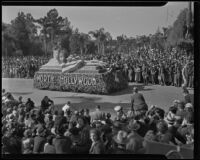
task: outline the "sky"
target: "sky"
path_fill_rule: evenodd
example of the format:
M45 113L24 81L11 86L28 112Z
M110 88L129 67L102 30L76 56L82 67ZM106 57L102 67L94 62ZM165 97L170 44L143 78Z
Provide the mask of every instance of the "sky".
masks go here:
M188 7L188 2L168 2L165 6L159 7L133 7L135 6L127 7L102 7L70 6L35 6L2 6L2 21L5 23L9 23L17 17L17 13L21 11L26 14L31 13L34 18L40 18L45 16L49 10L54 8L58 10L59 15L63 17L63 18L67 17L74 29L77 28L79 29L79 32L88 33L89 31L93 31L101 28L102 26L105 30L105 31L110 33L113 39L123 34L129 37L137 37L135 36L154 34L159 27L162 31L162 27L166 27L173 24L181 10Z

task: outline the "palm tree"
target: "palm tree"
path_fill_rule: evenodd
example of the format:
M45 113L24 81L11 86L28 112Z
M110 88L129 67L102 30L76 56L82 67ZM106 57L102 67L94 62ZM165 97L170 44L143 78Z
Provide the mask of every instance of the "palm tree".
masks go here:
M83 55L83 51L84 49L84 54L85 54L87 49L87 45L90 39L89 35L88 34L81 33L79 34L79 38L80 50L81 56Z
M91 34L96 40L96 44L98 48L98 54L106 54L104 53L105 51L105 42L112 39L112 38L109 32L105 32L104 28L100 28L99 30L94 31L90 31L89 34Z

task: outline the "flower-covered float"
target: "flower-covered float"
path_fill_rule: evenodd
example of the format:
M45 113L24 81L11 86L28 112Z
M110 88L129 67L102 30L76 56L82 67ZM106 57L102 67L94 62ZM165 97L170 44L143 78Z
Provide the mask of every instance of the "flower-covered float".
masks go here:
M63 91L82 92L86 93L103 94L107 94L124 89L128 86L127 79L123 75L121 71L108 68L106 63L98 60L89 60L91 61L82 60L79 58L71 58L70 55L67 59L67 63L64 63L64 54L60 53L56 51L53 51L54 55L54 58L50 59L50 61L46 64L41 67L34 77L34 87L40 89L52 90Z

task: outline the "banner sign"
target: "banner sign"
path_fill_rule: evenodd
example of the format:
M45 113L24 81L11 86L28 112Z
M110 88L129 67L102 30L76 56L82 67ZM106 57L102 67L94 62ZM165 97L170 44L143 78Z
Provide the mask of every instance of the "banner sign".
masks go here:
M107 73L102 74L100 73L71 73L51 72L44 72L40 71L36 73L34 77L34 87L36 88L43 89L56 90L67 91L80 92L91 93L106 94L123 88L123 89L127 87L128 85L127 80L125 80L123 76L119 74ZM117 74L118 76L118 81L115 81L116 77Z

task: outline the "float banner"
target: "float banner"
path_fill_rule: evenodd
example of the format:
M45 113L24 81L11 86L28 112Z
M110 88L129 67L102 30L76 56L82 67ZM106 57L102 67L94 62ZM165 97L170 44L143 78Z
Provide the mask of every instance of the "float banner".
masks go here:
M127 87L128 85L127 80L124 79L124 76L121 75L121 72L111 73L71 73L51 72L44 72L40 71L36 73L34 77L34 86L35 88L52 90L66 91L81 92L89 93L102 94L107 94L111 92L123 89ZM118 77L116 80L116 76Z

